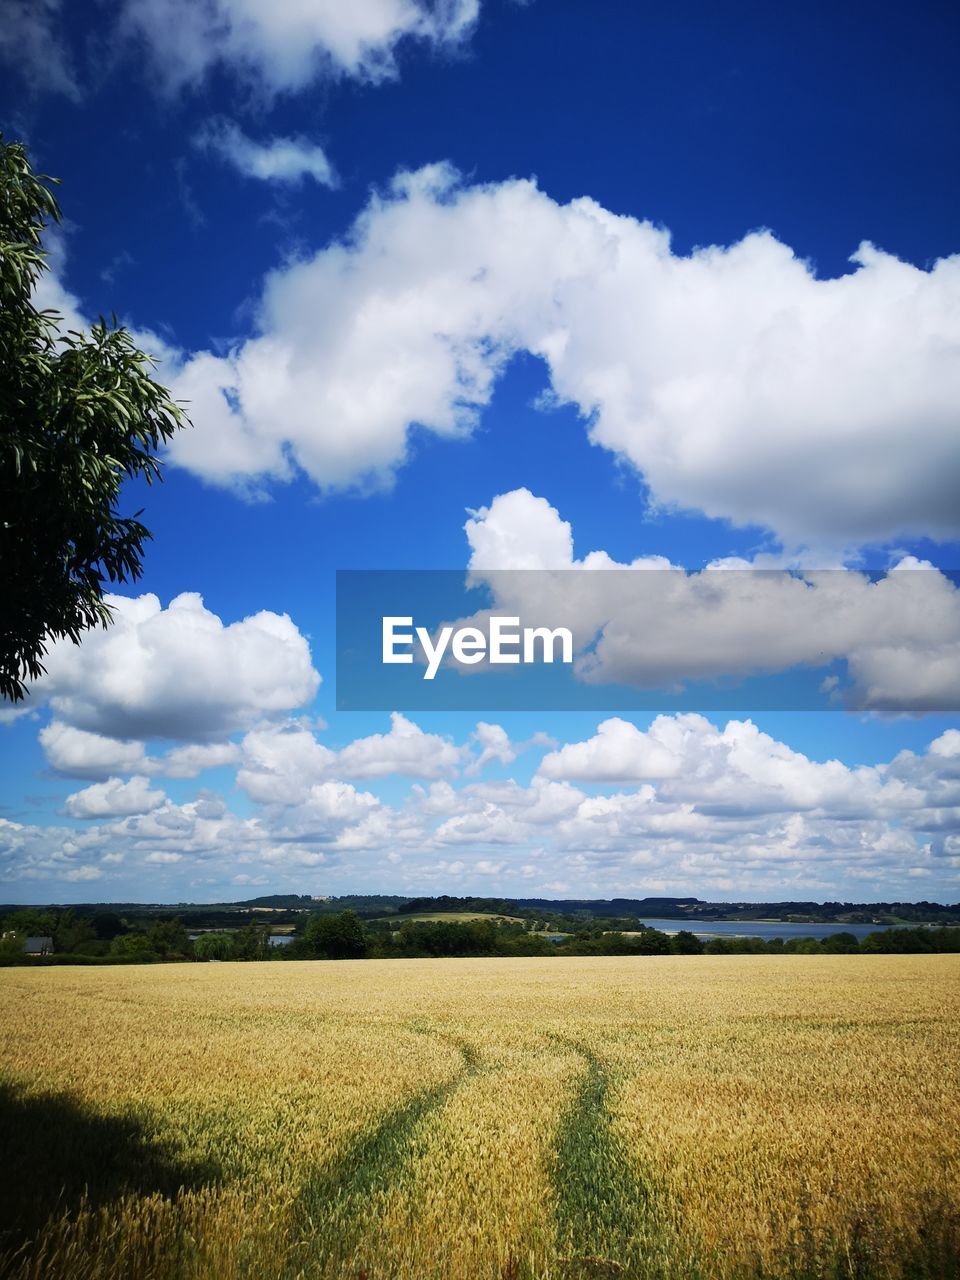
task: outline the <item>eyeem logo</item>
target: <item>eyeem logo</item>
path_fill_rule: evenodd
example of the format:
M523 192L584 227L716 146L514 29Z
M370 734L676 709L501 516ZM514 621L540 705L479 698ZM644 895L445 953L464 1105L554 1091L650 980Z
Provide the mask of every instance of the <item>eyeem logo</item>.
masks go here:
M884 714L951 713L960 708L960 572L932 569L911 560L888 570L768 570L642 566L540 570L342 570L337 572L336 706L341 711L606 711L701 712L856 709ZM898 654L926 654L923 664L891 659Z
M448 650L455 663L470 666L486 661L492 665L553 664L558 646L561 663L573 664L573 639L571 630L564 627L520 627L519 616L493 616L487 619L487 632L476 626L442 626L434 639L426 627L413 627L413 616L382 616L382 661L385 665L414 663L413 644L418 641L427 660L423 680L433 680Z

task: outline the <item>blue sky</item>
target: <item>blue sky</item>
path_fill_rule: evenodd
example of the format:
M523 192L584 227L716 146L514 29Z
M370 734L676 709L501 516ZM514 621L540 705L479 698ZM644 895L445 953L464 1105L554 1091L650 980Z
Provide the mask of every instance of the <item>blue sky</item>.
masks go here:
M114 310L161 359L161 376L190 403L195 428L173 447L162 487L125 497L155 533L142 576L111 633L56 652L25 713L1 727L0 858L7 900L214 899L263 892L432 892L956 899L960 860L959 601L951 581L929 570L930 607L906 610L888 588L842 621L821 615L788 623L811 670L824 629L855 696L847 710L713 714L575 713L335 713L334 571L338 568L574 567L595 551L622 565L655 556L696 571L717 560L889 570L895 564L958 565L960 328L955 145L960 107L950 59L960 20L944 6L725 6L382 0L303 7L238 0L120 0L104 5L15 4L1 40L0 127L27 143L37 168L58 177L67 224L52 248L45 298L78 324ZM766 642L744 631L744 661L761 660Z

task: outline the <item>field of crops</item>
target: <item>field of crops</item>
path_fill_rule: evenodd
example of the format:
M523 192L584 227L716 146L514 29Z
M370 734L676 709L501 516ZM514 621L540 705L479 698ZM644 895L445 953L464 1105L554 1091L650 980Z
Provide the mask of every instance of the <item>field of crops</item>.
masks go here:
M5 1255L0 1274L37 1280L211 1280L352 1277L356 1280L558 1280L577 1277L948 1277L960 1274L960 956L746 956L251 963L0 971L0 1173Z

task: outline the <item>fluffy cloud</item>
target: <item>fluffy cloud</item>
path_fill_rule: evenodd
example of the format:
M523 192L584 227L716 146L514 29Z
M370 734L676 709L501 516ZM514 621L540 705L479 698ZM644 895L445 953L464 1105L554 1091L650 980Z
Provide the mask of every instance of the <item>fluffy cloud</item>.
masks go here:
M238 763L241 757L240 746L232 741L223 743L191 744L171 749L155 766L155 771L169 778L191 778L208 769L222 767Z
M646 730L623 720L604 721L592 737L548 753L529 786L510 780L418 783L392 804L335 777L299 776L296 787L280 798L275 785L296 768L306 740L274 732L274 748L289 736L287 761L274 757L275 772L253 817L240 818L208 792L179 805L151 790L145 775L99 784L70 797L68 814L95 819L77 830L26 825L0 818L0 870L5 880L72 882L95 872L129 893L151 883L157 896L183 896L188 885L229 887L241 875L302 891L307 873L323 871L317 892L366 886L381 891L385 880L421 891L448 880L492 892L515 892L521 880L531 893L625 894L697 892L707 897L912 897L919 877L927 896L955 896L960 865L960 731L948 730L921 752L902 751L888 763L863 768L809 758L743 720L717 725L699 715L658 716Z
M49 764L60 774L73 777L99 778L110 774L152 771L153 762L147 757L142 741L121 740L82 730L58 720L55 720L40 731L39 739Z
M217 738L307 704L315 694L321 679L312 666L308 643L288 616L264 611L228 625L205 607L199 594L185 593L174 598L166 610L152 593L135 598L108 596L116 616L108 629L87 631L80 646L63 640L53 644L46 660L47 674L32 688L32 698L50 702L60 722L91 735L122 739L170 738L188 741ZM44 745L75 763L84 751L109 750L91 739L63 738L63 728L50 732Z
M695 807L701 812L746 814L824 810L836 816L863 816L890 808L902 810L922 805L923 793L873 768L852 769L837 760L815 762L759 730L749 721L730 720L722 731L701 715L658 716L646 732L617 717L601 723L594 738L567 745L545 756L538 771L543 778L582 782L655 782L659 800Z
M65 873L65 880L71 883L78 883L94 881L102 878L104 873L101 868L90 864L81 865L73 867Z
M546 755L541 762L538 772L541 777L599 783L634 781L676 777L680 767L677 737L684 734L684 724L700 727L709 723L699 716L688 715L683 717L658 717L649 732L642 731L632 723L619 718L611 718L602 722L593 738L577 743L570 743Z
M177 860L197 866L212 858L223 858L228 867L268 847L268 833L256 819L240 819L226 813L223 804L203 795L188 804L177 806L167 801L149 813L124 816L87 825L80 831L65 827L30 825L0 819L0 869L5 880L71 881L86 877L83 867L96 866L100 874L115 878L126 876L130 889L143 890L142 868L148 854L166 852L178 855Z
M479 773L488 762L495 761L507 765L516 759L517 749L511 741L505 729L501 725L479 722L473 735L473 739L480 748L479 753L474 761L467 767L467 772L471 774Z
M463 750L441 735L426 733L398 712L391 715L391 730L386 734L376 734L356 740L343 748L337 755L337 770L347 777L371 778L397 774L421 778L437 778L457 768L463 756Z
M121 740L82 730L55 719L38 734L49 765L59 774L70 777L101 779L113 774L131 773L156 774L172 778L193 778L205 770L238 763L240 759L240 746L233 742L189 744L171 749L160 757L148 757L144 744L135 740Z
M527 180L464 188L450 168L433 166L397 178L386 195L374 197L345 240L269 276L261 300L258 334L221 358L202 352L186 363L180 393L194 397L198 430L178 436L172 453L180 463L219 483L249 483L252 476L289 474L288 456L323 488L385 483L405 457L408 429L414 424L445 437L469 432L510 355L522 349L544 358L554 399L580 408L591 439L642 471L654 501L773 530L787 544L853 545L913 533L945 539L959 530L954 481L960 386L960 257L947 258L924 271L864 244L847 275L825 280L769 232L752 233L734 245L676 255L663 228L611 213L587 197L560 206Z
M929 749L930 755L946 760L951 760L956 762L958 773L960 773L960 729L949 729L932 742Z
M219 156L246 177L287 184L297 184L308 176L320 185L332 188L339 184L336 173L322 148L302 137L274 137L261 144L250 138L232 121L218 120L211 123L196 136L195 145Z
M242 746L242 761L237 776L238 784L252 800L269 804L294 804L302 802L313 784L329 776L333 771L334 752L317 741L313 733L304 727L292 726L287 728L253 731L245 736Z
M146 813L158 808L164 803L166 797L162 791L150 789L149 781L145 776L137 775L125 782L119 778L113 777L102 783L97 783L69 796L64 806L67 816L86 819L116 817Z
M438 778L456 769L465 755L464 749L439 735L427 733L398 713L393 713L389 732L357 739L337 751L322 745L310 730L299 725L253 731L244 737L242 765L238 773L238 782L251 798L266 803L291 804L300 803L316 783L333 778L379 778L395 775L424 779Z
M566 890L597 893L684 892L694 883L718 894L781 896L861 896L868 880L875 894L910 893L904 886L919 874L939 877L947 894L955 892L958 847L953 834L960 826L960 745L946 734L921 755L905 752L885 766L851 768L838 761L814 761L745 722L731 721L721 729L699 715L659 716L647 731L620 720L605 721L593 738L546 755L539 774L527 788L512 782L469 785L456 791L441 783L419 798L422 809L440 819L432 834L439 845L517 851L508 863L511 884L524 872L523 853L546 860L535 872L548 893L547 875L563 870ZM628 781L629 789L597 794L585 788Z
M572 527L545 498L535 495L526 487L495 495L489 506L470 511L464 528L470 548L469 568L477 572L562 570L577 567L574 551Z
M309 832L315 841L319 833L321 839L332 840L349 827L364 822L379 805L378 801L371 793L359 791L350 784L339 781L327 781L311 785L299 811L293 819L287 818L283 833L304 836Z
M522 489L497 496L488 506L472 513L466 525L472 576L489 584L499 613L519 615L523 625L569 626L574 634L576 676L590 683L621 683L641 688L669 688L686 681L782 672L799 666L824 667L844 660L849 681L833 694L851 709L890 713L940 711L960 709L960 590L948 576L909 556L883 577L842 569L791 573L781 570L756 570L743 561L717 561L703 572L689 573L662 557L643 557L621 565L599 550L575 559L571 527L546 500Z
M379 82L395 75L397 46L408 39L439 47L455 45L468 34L479 12L479 0L313 0L308 4L291 0L123 0L123 21L127 30L143 39L169 89L198 84L215 66L225 67L273 93L301 89L320 75L347 75L368 81Z
M674 255L666 231L611 213L587 198L560 206L527 181L462 188L454 171L441 165L398 176L385 196L375 196L344 240L268 275L258 311L257 334L225 355L176 352L153 334L136 335L164 361L164 377L191 406L196 429L174 438L171 458L211 482L255 493L266 480L288 480L299 467L323 489L383 486L404 461L413 425L450 438L470 433L510 355L524 349L544 358L554 400L578 405L592 439L642 471L653 500L772 530L788 548L815 547L814 560L901 535L955 536L960 528L953 490L960 391L960 256L922 271L874 249L861 248L849 275L824 281L768 233L752 234L736 245ZM517 502L499 532L487 514L475 550L487 567L560 567L573 557L569 527ZM218 140L245 171L281 177L309 171L323 181L325 158L290 139L261 148L227 125ZM52 267L37 290L37 303L63 311L66 328L85 325L78 302L62 285L63 242L54 237ZM515 523L524 518L528 543Z

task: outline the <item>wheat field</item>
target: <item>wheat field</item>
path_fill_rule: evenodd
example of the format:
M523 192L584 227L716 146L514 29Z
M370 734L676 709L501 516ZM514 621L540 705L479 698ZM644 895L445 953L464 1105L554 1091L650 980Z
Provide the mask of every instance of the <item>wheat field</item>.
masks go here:
M511 959L242 963L0 971L2 1275L24 1280L211 1280L352 1277L356 1280L558 1280L570 1277L882 1277L939 1279L960 1274L960 957L880 955Z

